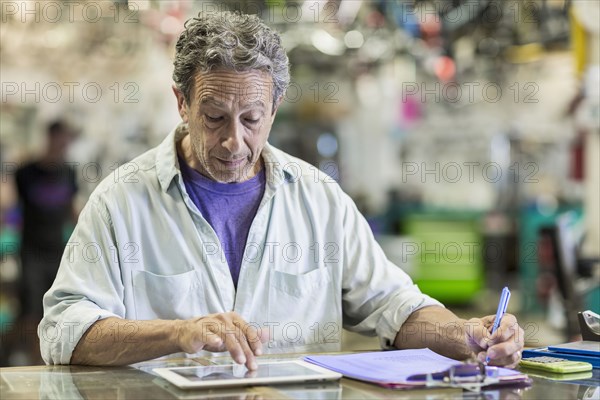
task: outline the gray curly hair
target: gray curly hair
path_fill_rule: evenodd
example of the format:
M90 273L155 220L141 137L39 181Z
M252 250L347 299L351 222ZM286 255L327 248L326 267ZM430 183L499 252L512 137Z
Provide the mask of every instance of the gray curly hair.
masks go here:
M261 70L271 74L273 82L273 102L274 106L283 95L289 84L290 78L288 57L281 43L280 35L262 22L257 16L225 11L207 14L199 13L197 17L189 18L184 25L185 29L181 34L177 42L174 63L173 79L178 89L183 93L185 100L189 105L191 92L194 84L194 77L197 72L207 72L213 69L224 68L238 71Z

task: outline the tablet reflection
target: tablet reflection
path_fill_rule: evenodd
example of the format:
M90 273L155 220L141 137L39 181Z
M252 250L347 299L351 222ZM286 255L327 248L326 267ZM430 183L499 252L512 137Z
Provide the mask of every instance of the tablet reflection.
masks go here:
M106 367L64 366L50 366L40 372L39 399L71 399L75 400L84 399L88 400L101 399L131 398L156 399L167 399L171 397L167 392L161 389L157 390L152 382L155 376L131 367L110 368Z
M249 370L239 373L234 373L219 371L210 372L202 374L197 373L193 376L200 378L202 381L221 380L239 378L252 378L257 377L259 371L255 370Z
M156 385L167 391L175 398L183 400L199 399L236 400L289 399L324 400L337 400L341 399L342 390L341 385L337 382L310 383L300 384L287 384L267 386L244 387L223 389L180 389L161 378L155 378L152 382Z
M316 375L315 371L304 366L295 363L259 364L258 369L250 371L243 365L236 364L228 365L218 365L204 366L198 369L197 367L172 369L171 372L181 376L192 382L200 382L222 380L233 380L248 378L271 378L292 377L301 378Z

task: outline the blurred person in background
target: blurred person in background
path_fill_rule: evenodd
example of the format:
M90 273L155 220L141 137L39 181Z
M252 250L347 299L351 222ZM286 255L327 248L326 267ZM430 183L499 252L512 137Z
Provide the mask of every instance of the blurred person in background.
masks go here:
M42 297L50 287L55 278L69 232L76 220L76 213L74 207L74 199L77 192L76 175L74 167L66 162L66 153L74 135L72 128L63 120L56 120L47 126L47 141L44 153L39 159L26 163L17 170L15 177L19 203L22 213L22 226L20 251L21 273L19 288L21 311L17 331L21 341L21 350L27 354L27 363L39 363L41 359L37 340L36 327L43 315Z

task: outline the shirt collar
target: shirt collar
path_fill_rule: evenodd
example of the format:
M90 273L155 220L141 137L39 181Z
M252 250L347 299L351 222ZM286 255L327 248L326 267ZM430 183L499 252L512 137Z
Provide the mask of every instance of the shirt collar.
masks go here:
M157 176L162 190L166 192L170 186L174 178L178 176L181 183L181 173L177 156L177 144L188 132L187 125L183 123L179 123L157 147L156 160L156 166ZM289 182L297 180L298 166L285 157L285 153L271 145L267 143L261 152L266 170L266 178L267 184L273 188L280 186L285 181Z

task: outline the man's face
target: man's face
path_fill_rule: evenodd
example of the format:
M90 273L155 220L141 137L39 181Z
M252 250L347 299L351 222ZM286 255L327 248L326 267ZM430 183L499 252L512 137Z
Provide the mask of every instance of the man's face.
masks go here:
M188 123L190 136L189 141L192 157L188 160L193 168L215 181L228 183L245 181L255 176L261 167L260 155L266 143L275 115L272 98L272 78L268 73L260 71L236 72L228 69L196 74L189 105L184 101L182 93L174 89L178 101L179 111L183 121Z

